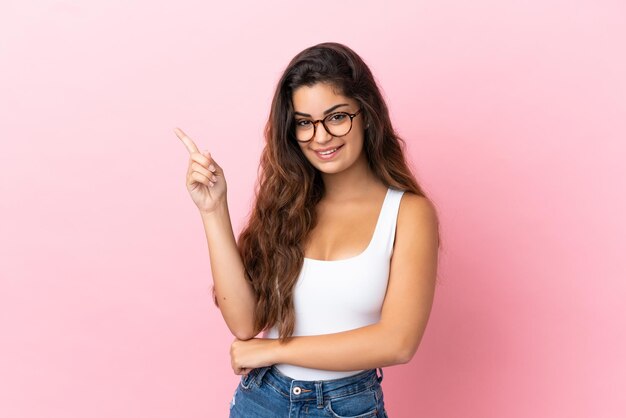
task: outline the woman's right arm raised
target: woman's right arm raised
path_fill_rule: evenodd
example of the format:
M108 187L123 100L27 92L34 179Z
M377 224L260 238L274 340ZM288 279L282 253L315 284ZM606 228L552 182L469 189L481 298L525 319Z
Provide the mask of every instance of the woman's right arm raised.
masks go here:
M173 130L186 147L190 155L189 164L186 179L186 186L194 202L199 209L205 230L209 252L211 269L215 286L215 292L220 310L225 321L232 334L240 340L246 340L254 337L253 317L255 298L252 288L245 278L245 269L236 244L228 209L225 177L222 169L211 157L210 153L201 153L193 141L181 130L177 128Z

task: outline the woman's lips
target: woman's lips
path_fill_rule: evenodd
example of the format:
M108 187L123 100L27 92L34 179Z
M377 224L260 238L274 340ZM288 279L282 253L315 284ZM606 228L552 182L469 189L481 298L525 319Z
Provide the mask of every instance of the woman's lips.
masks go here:
M343 145L337 147L335 151L329 154L325 155L318 153L320 152L314 151L317 156L322 160L324 160L324 161L333 159L339 152Z

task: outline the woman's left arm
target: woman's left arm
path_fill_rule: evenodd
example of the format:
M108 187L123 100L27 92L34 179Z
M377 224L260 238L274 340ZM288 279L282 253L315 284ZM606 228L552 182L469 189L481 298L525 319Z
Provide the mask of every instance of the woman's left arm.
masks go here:
M305 367L342 371L376 368L409 362L418 348L426 327L433 303L437 270L439 240L438 236L439 224L435 208L429 200L405 191L399 209L396 235L387 290L381 313L381 320L374 324L342 332L321 335L289 337L284 344L275 339L256 338L248 340L235 340L231 346L231 360L234 371L241 367L252 368L279 363L284 363Z

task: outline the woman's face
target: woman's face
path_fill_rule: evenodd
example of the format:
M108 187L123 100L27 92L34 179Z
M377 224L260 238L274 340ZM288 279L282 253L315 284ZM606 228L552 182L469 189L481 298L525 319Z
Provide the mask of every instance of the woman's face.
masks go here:
M363 152L364 133L363 124L363 111L352 119L352 127L346 136L335 137L324 129L322 122L317 123L314 137L307 143L298 142L302 151L311 164L323 173L335 173L343 171L352 166L360 159L365 163L365 156ZM353 115L360 109L357 101L334 92L332 87L326 83L317 83L312 86L302 86L293 91L292 100L295 116L294 124L305 119L311 121L322 119L335 112L346 112ZM335 152L327 156L320 155L317 151L338 148Z

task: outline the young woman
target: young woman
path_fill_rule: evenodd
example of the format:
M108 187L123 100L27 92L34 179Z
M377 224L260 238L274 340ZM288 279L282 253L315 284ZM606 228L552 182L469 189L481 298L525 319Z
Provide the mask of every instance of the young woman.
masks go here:
M207 151L200 152L192 140L177 128L176 133L190 153L186 184L204 222L214 283L213 298L235 338L230 350L233 372L242 376L230 404L230 417L386 417L382 389L383 367L410 362L426 328L434 296L439 244L438 220L435 208L409 170L403 152L404 142L393 129L387 107L369 68L353 50L339 43L326 42L305 49L294 57L278 82L265 131L266 145L262 153L253 211L237 242L234 237L227 205L225 171ZM254 338L263 330L264 338Z

